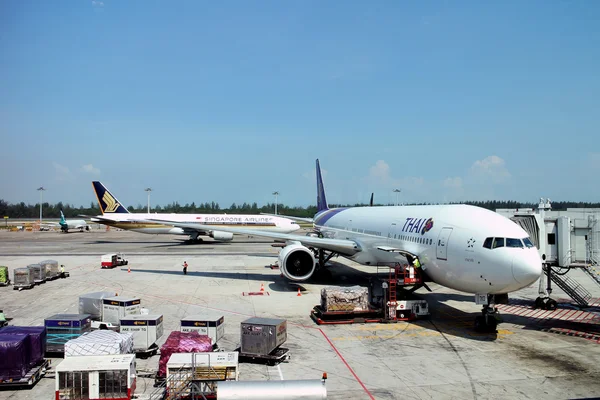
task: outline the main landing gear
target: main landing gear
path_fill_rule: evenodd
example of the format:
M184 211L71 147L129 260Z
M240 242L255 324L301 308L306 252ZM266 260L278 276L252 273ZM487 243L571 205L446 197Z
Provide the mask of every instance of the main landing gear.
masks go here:
M199 238L199 234L198 233L194 233L189 236L189 242L192 243L199 243L203 242L203 239L201 238Z
M487 304L483 305L482 311L482 315L475 317L475 330L480 332L495 333L497 332L497 325L502 322L499 311L495 305L495 299L494 295L487 294Z

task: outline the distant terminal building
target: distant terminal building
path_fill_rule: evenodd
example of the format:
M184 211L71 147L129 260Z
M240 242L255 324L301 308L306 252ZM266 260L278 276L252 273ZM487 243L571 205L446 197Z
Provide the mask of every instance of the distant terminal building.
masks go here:
M530 234L532 242L537 246L545 263L561 267L568 267L596 265L600 264L600 208L569 208L565 211L552 211L550 199L541 198L537 209L526 208L522 209L497 209L496 212L512 220L523 228Z

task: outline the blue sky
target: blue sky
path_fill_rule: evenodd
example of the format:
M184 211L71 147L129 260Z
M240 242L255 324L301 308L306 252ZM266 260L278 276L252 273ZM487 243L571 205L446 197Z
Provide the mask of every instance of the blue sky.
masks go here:
M593 1L442 1L420 2L384 1L255 1L22 1L0 1L0 127L3 166L0 170L0 199L34 203L40 199L36 187L46 186L45 201L86 205L95 200L90 181L100 179L125 204L146 204L145 188L151 185L153 204L217 201L224 207L234 202L273 202L272 191L279 190L282 203L302 206L315 203L314 159L321 159L329 203L367 202L372 191L380 202L395 201L394 188L401 188L400 202L500 199L535 201L541 196L559 200L600 201L600 3Z

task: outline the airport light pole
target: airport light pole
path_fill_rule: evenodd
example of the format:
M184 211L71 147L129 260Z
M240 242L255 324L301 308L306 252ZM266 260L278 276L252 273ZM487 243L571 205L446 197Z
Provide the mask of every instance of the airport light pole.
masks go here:
M149 187L144 190L147 192L148 199L147 202L147 213L150 214L150 193L152 190L153 189Z
M398 201L399 193L402 191L399 189L395 189L392 191L396 193L396 206L400 205L399 204Z
M40 226L41 228L42 220L42 214L43 196L43 191L47 190L42 186L37 189L40 193Z
M276 191L271 194L275 195L275 215L277 215L277 211L278 199L279 192L277 191Z

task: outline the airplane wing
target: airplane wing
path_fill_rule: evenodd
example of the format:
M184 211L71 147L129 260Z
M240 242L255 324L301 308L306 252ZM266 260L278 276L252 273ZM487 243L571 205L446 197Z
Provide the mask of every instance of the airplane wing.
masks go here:
M261 213L261 215L266 215L276 217L288 218L289 219L300 222L313 223L315 219L311 218L297 217L279 214Z
M312 247L336 252L347 255L352 255L361 251L360 245L356 242L351 240L323 238L265 231L257 229L248 229L229 227L220 227L216 228L211 226L197 223L183 223L172 221L155 219L143 220L149 222L167 224L185 229L200 231L204 231L217 230L236 234L249 235L300 243L308 247Z

